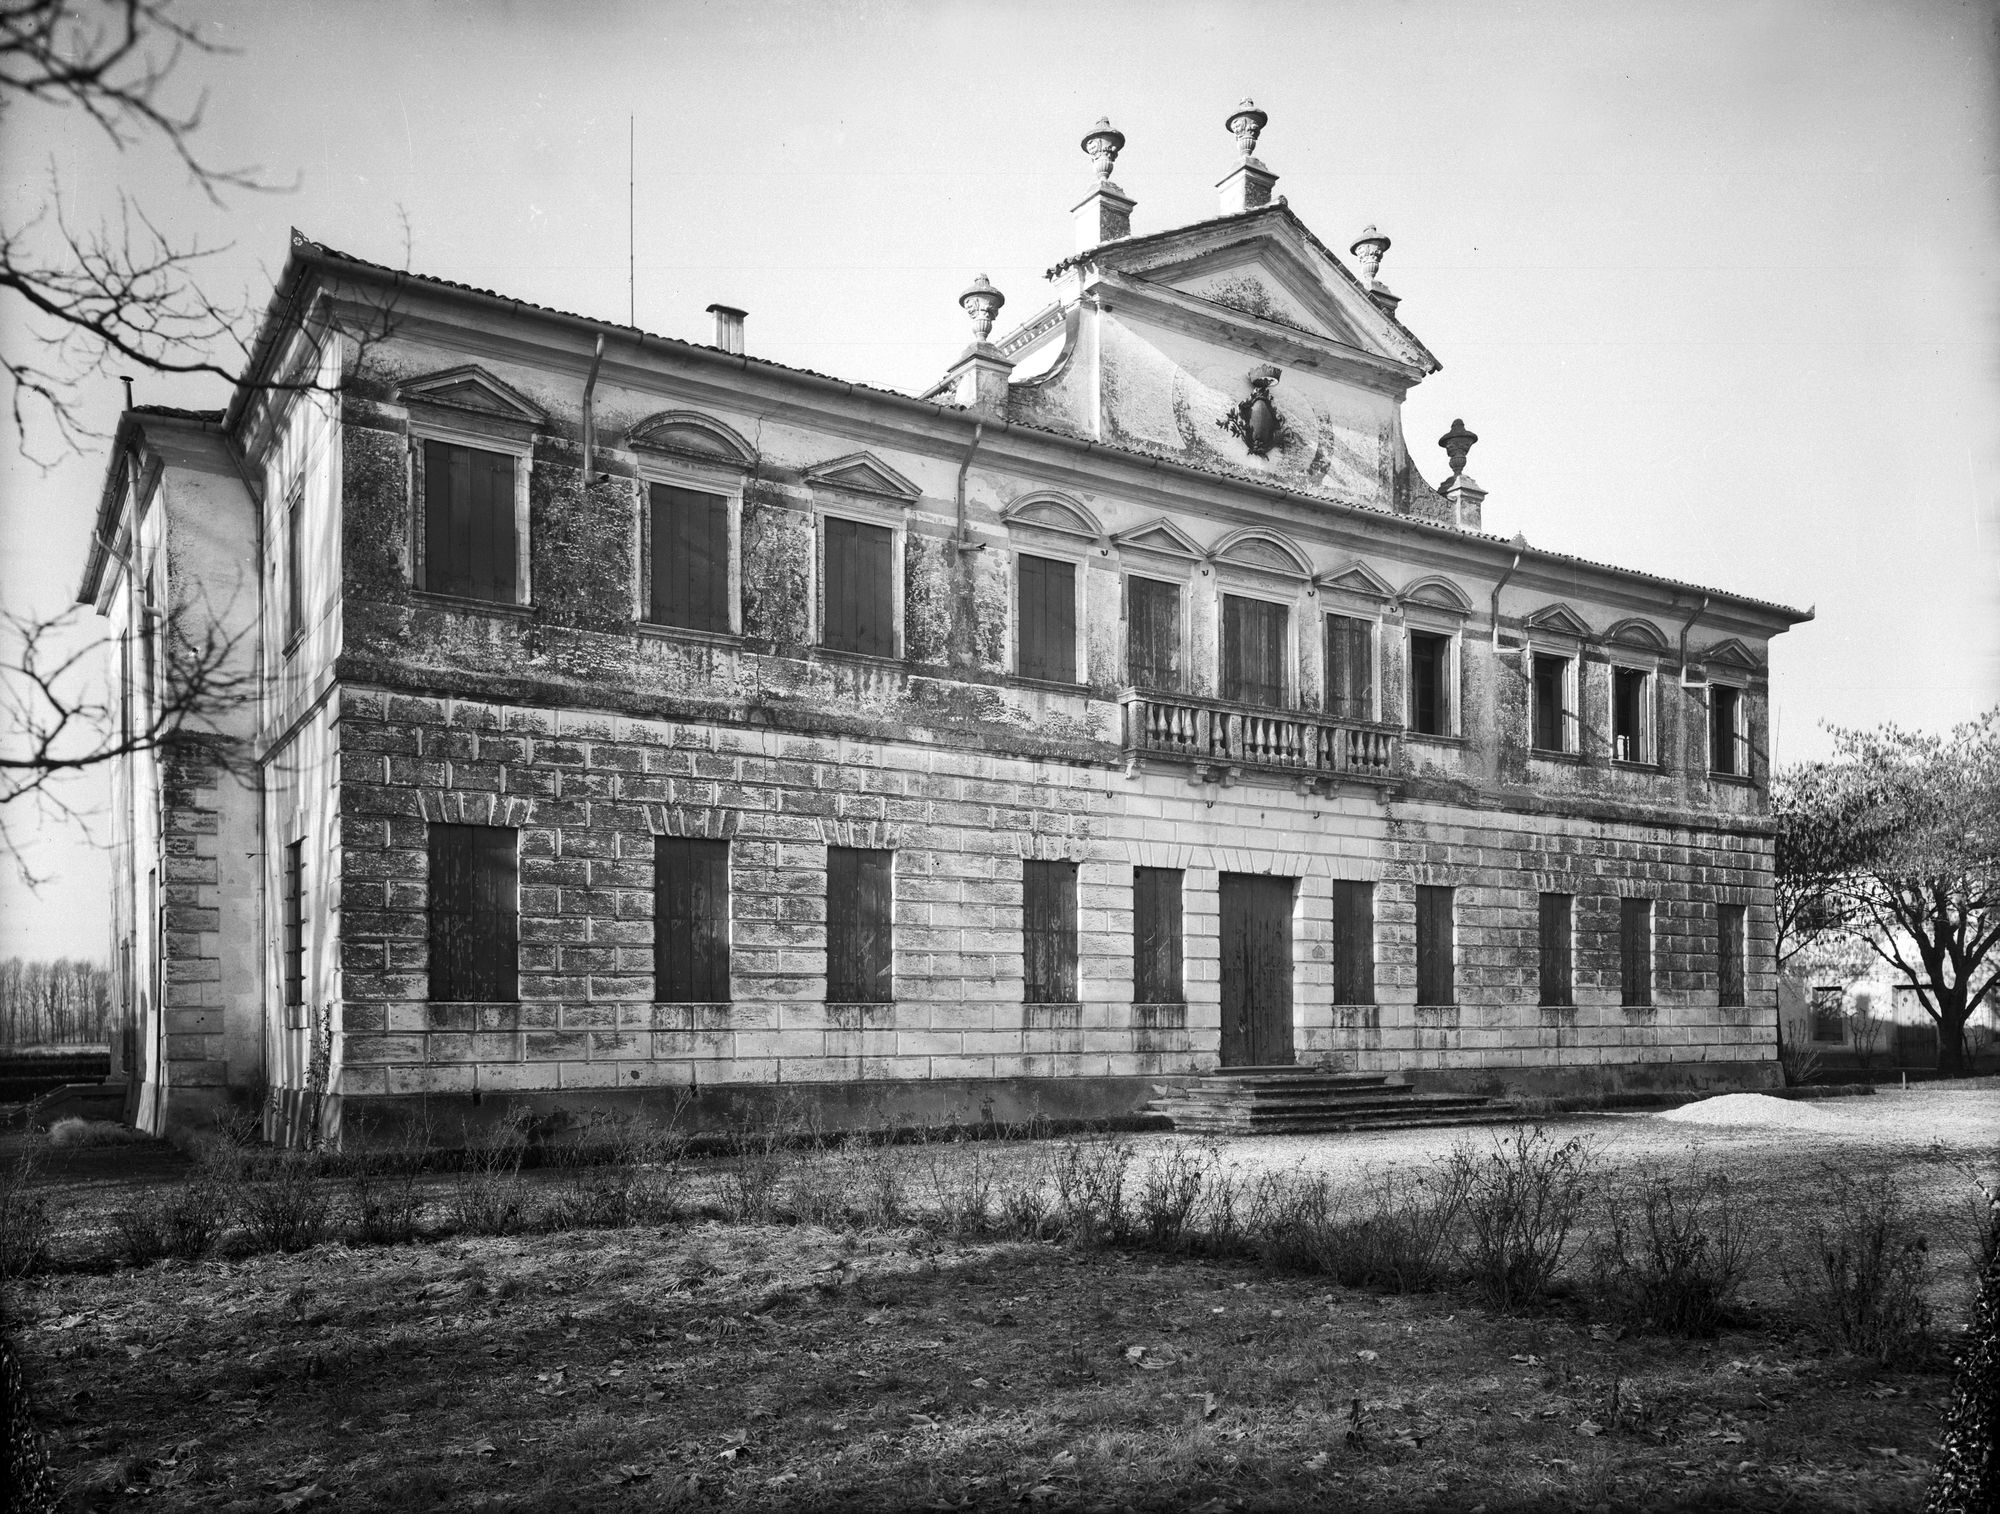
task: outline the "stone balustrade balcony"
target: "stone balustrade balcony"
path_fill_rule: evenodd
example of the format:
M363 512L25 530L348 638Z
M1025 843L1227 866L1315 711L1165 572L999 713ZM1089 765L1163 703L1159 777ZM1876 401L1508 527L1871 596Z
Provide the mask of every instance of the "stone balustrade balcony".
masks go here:
M1400 764L1400 730L1367 722L1343 719L1316 711L1288 710L1150 690L1128 689L1119 695L1123 716L1123 745L1128 763L1162 760L1190 764L1202 778L1240 772L1277 773L1306 781L1395 782Z

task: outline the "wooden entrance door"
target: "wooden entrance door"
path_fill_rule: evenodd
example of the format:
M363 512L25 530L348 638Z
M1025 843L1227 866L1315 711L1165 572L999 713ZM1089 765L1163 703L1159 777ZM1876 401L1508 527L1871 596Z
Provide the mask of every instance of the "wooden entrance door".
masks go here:
M1220 877L1221 975L1221 1062L1224 1067L1281 1065L1294 1062L1291 921L1293 879L1225 873Z

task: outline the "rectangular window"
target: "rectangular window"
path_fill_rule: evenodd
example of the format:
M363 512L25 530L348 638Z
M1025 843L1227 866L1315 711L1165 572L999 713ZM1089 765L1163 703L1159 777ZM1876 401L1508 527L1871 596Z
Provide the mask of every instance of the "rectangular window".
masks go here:
M827 855L827 1001L833 1003L888 1003L893 1001L892 851L830 846Z
M1718 956L1717 973L1719 1006L1740 1007L1746 1005L1746 911L1743 905L1718 905Z
M1374 624L1366 619L1330 614L1326 620L1325 652L1326 712L1340 719L1356 721L1374 720Z
M429 998L438 1002L512 1002L517 1000L518 896L517 832L513 828L475 825L433 824L429 829Z
M1812 989L1811 1012L1811 1037L1814 1042L1839 1043L1844 1040L1845 991L1840 985L1820 985Z
M1410 727L1420 735L1446 735L1450 734L1450 713L1448 684L1450 661L1450 636L1412 631L1409 635L1409 672Z
M647 618L651 623L714 632L731 631L729 525L729 501L722 496L652 482L649 492L649 601Z
M1710 772L1724 775L1747 776L1742 737L1743 703L1741 689L1711 684L1709 694Z
M1539 913L1539 953L1540 1005L1562 1007L1574 1005L1573 964L1573 896L1557 893L1541 893Z
M1071 861L1028 861L1024 863L1024 1002L1041 1004L1077 1002L1078 921L1077 916L1077 865Z
M1134 1003L1169 1004L1184 1002L1183 961L1183 872L1177 869L1134 867Z
M832 649L883 657L894 657L893 598L893 533L889 528L835 517L824 518L824 645Z
M1135 687L1172 690L1181 687L1180 614L1181 589L1175 584L1129 576L1126 581L1127 607L1127 681Z
M424 442L425 531L424 588L432 592L513 604L517 598L517 547L515 505L515 456L436 441Z
M1650 734L1650 674L1640 670L1613 668L1613 758L1619 761L1644 763L1653 761Z
M1287 607L1262 600L1224 595L1222 697L1240 703L1277 706L1285 702L1285 672L1287 629Z
M304 1002L305 887L303 839L286 844L283 855L282 950L283 1004L290 1008L302 1006Z
M1455 1003L1454 965L1454 891L1451 887L1421 886L1416 887L1417 1003L1423 1006L1448 1006Z
M303 492L301 487L294 487L285 505L284 536L285 615L283 632L285 644L289 646L299 635L304 625L304 580L302 535L303 525Z
M1540 751L1562 752L1569 750L1570 711L1568 694L1572 664L1570 659L1537 652L1532 656L1532 745Z
M731 1000L729 945L729 843L663 836L655 838L654 873L654 999L666 1003L722 1003Z
M1068 683L1076 682L1076 630L1075 565L1069 562L1021 554L1017 558L1017 607L1018 673L1024 677Z
M1653 1003L1652 900L1624 897L1620 902L1621 1004L1633 1007L1649 1006Z
M1374 960L1374 884L1366 882L1335 881L1332 902L1334 1003L1338 1005L1367 1005L1375 1003Z

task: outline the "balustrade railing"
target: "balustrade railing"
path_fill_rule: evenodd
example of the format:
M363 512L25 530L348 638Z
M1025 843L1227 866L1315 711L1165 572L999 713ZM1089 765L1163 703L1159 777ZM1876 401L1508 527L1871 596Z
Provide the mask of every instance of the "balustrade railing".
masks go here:
M1315 712L1265 710L1149 691L1134 691L1123 696L1125 748L1130 754L1319 776L1385 780L1394 776L1397 758L1397 733L1367 724L1344 721Z

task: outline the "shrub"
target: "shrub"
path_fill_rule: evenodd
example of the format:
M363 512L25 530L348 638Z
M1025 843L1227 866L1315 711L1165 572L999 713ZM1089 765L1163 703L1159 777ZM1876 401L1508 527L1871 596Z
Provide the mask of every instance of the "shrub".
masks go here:
M0 1177L0 1280L23 1277L45 1263L53 1229L46 1195L32 1189L34 1162L26 1153Z
M182 1182L142 1192L132 1204L113 1213L112 1220L125 1259L142 1267L167 1255L190 1262L206 1255L224 1228L229 1198L223 1180L209 1171L199 1168Z
M507 1234L522 1228L527 1206L520 1172L527 1145L527 1122L525 1117L507 1121L479 1138L466 1138L462 1161L453 1178L445 1204L447 1220L452 1230L481 1235Z
M970 1141L962 1136L947 1142L927 1142L918 1148L920 1156L914 1165L923 1187L919 1195L928 1200L927 1219L939 1233L960 1236L978 1236L994 1229L994 1203L998 1172L991 1150L985 1143Z
M777 1119L754 1124L747 1120L730 1133L721 1167L719 1195L725 1218L736 1223L765 1223L779 1217L781 1192L787 1171L790 1134Z
M1747 1235L1726 1175L1694 1163L1681 1175L1653 1172L1613 1189L1608 1197L1608 1233L1596 1252L1596 1290L1606 1310L1630 1328L1688 1337L1713 1337L1728 1301L1745 1276L1748 1263Z
M1990 1252L1984 1262L1969 1327L1954 1365L1953 1392L1944 1417L1944 1432L1926 1504L1927 1514L1973 1514L2000 1508L2000 1261ZM1988 1188L1982 1195L1992 1218L1988 1224L2000 1228L2000 1193Z
M1098 1140L1066 1140L1055 1151L1048 1166L1054 1189L1053 1222L1061 1236L1074 1244L1089 1246L1120 1243L1130 1235L1130 1219L1125 1207L1124 1186L1135 1151L1128 1141Z
M1432 1291L1448 1284L1453 1276L1452 1260L1464 1211L1471 1172L1466 1164L1444 1159L1414 1175L1386 1174L1368 1181L1352 1212L1335 1219L1321 1245L1321 1269L1347 1285L1369 1285L1404 1293Z
M270 1154L251 1164L235 1195L235 1208L252 1237L264 1249L290 1253L305 1250L326 1240L333 1229L334 1209L332 1187L325 1181L323 1161L312 1153L289 1150Z
M1468 1279L1498 1308L1508 1309L1544 1296L1558 1275L1572 1229L1585 1202L1592 1152L1580 1138L1557 1141L1538 1125L1515 1127L1510 1135L1495 1139L1491 1150L1483 1155L1463 1145L1449 1159L1459 1170L1453 1181L1464 1183L1464 1224L1460 1250Z
M116 1121L92 1120L71 1116L58 1120L50 1127L48 1138L51 1146L80 1149L132 1144L146 1138Z
M1838 1169L1827 1172L1828 1204L1806 1229L1804 1254L1787 1262L1783 1271L1797 1322L1829 1343L1889 1365L1924 1355L1929 1344L1931 1320L1924 1290L1931 1269L1927 1238L1914 1225L1892 1180L1883 1173L1859 1178Z
M1219 1174L1219 1150L1213 1142L1175 1141L1164 1154L1149 1159L1140 1176L1137 1204L1136 1231L1138 1238L1150 1247L1175 1252L1191 1249L1199 1238L1198 1221L1205 1200Z

